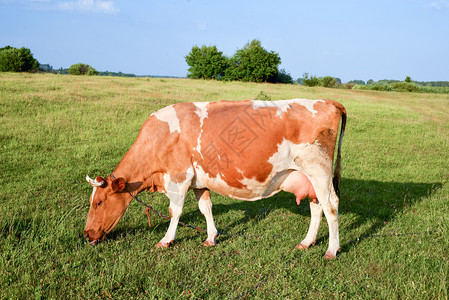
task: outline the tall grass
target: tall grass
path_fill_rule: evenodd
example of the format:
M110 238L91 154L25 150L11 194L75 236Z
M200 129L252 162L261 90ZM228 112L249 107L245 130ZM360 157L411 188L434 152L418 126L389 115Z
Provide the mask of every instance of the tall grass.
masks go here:
M24 299L35 298L244 298L248 296L259 298L387 298L448 299L449 203L449 100L446 95L399 93L300 87L301 86L170 79L56 76L0 73L1 170L0 187L0 298ZM108 176L133 142L143 121L154 111L174 102L251 99L263 94L274 100L291 98L332 99L342 102L348 110L348 123L343 145L343 175L339 214L342 250L337 260L327 261L322 258L328 243L328 230L324 217L316 246L305 252L294 248L306 234L310 217L307 203L297 206L292 195L284 193L256 202L243 202L213 194L214 214L218 229L229 234L220 236L216 248L204 248L200 246L206 235L187 228L179 228L174 248L162 250L153 248L169 227L166 220L153 217L151 229L141 207L133 202L122 220L104 242L94 247L88 245L82 235L88 209L91 189L84 179L85 174ZM193 195L189 194L181 220L205 228L205 221L198 209ZM163 195L142 195L157 209L167 212L168 201Z

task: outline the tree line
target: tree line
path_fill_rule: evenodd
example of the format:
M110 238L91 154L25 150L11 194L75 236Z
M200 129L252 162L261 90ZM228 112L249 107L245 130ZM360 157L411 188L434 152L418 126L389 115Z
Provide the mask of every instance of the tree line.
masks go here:
M330 76L319 77L305 73L302 78L293 81L289 73L279 67L281 59L278 53L264 49L259 40L255 39L246 44L243 48L237 50L231 58L226 56L214 46L193 46L191 52L184 57L188 65L188 78L203 79L228 80L254 82L264 82L298 84L306 86L318 86L332 88L365 89L371 90L409 92L442 93L449 93L449 81L431 81L425 82L413 81L408 75L404 81L394 80L383 80L375 81L371 79L366 82L362 80L352 80L343 84L339 78ZM67 69L62 68L55 70L50 64L40 64L27 47L17 48L7 46L0 49L0 72L45 72L78 75L94 75L134 77L137 75L118 72L100 72L88 64L81 63L73 64Z

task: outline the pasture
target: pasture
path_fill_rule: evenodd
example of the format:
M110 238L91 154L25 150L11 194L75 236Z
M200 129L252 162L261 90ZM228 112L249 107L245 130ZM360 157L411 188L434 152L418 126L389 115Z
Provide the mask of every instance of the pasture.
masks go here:
M360 298L448 299L449 280L449 99L447 95L308 88L300 86L174 79L93 77L0 73L1 170L0 181L0 298L22 299L95 298L193 298L229 299L250 298L311 299ZM151 229L141 206L133 201L117 227L98 246L89 246L83 234L92 189L84 177L108 176L134 141L142 124L152 112L174 102L254 99L261 91L275 100L292 98L333 99L346 105L348 120L342 149L343 169L339 216L342 253L333 261L322 259L328 244L328 229L324 216L316 245L305 252L294 248L306 235L310 218L308 202L304 201L298 206L293 195L284 193L256 202L244 202L212 194L214 216L218 230L227 233L218 237L216 248L205 248L200 245L207 235L179 226L175 245L169 249L157 249L153 247L163 236L170 222L153 215ZM198 209L193 193L189 192L181 221L204 228L207 224ZM168 215L168 200L163 194L141 194L141 199Z

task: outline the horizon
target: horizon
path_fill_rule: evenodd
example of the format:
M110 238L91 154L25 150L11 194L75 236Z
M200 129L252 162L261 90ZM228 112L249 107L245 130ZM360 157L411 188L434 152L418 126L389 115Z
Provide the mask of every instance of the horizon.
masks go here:
M204 0L156 1L141 1L137 2L92 0L57 1L53 0L0 0L0 48L7 46L29 48L40 64L50 64L54 69L67 68L76 63L86 63L98 70L110 70L138 76L187 77L188 67L184 58L195 45L214 45L228 57L254 39L259 39L265 49L278 53L282 61L278 69L284 69L295 80L302 78L304 73L319 77L330 76L339 78L344 82L355 80L404 80L408 75L415 81L449 81L449 42L444 36L449 36L449 0L403 0L392 2L383 0L360 3L354 0L341 2L323 1L316 3L289 0L275 5L269 1L252 1L238 2L234 0L224 3L210 3Z

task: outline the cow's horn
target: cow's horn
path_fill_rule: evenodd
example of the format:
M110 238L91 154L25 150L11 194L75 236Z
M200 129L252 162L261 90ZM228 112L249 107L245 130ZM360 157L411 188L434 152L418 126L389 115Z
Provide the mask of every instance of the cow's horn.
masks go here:
M87 174L86 177L86 179L89 183L91 186L96 187L100 187L105 183L104 181L98 182L95 178L95 180L90 178Z

